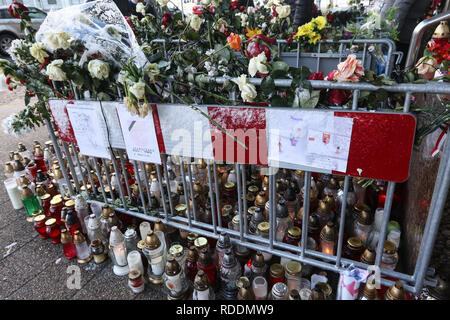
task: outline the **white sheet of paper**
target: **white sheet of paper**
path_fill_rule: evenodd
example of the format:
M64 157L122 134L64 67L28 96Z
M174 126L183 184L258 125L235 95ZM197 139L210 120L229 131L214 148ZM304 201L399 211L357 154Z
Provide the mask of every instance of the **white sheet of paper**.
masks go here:
M109 142L113 148L125 149L125 144L120 125L116 109L118 105L123 104L120 102L106 101L101 103L101 108L98 108L99 112L99 116L102 121L101 122L105 125L104 129L105 135L105 139L108 139L108 133L109 135ZM101 109L103 109L103 115Z
M77 101L76 103L67 105L67 109L72 126L81 154L90 156L110 159L110 156L105 139L105 134L103 130L104 125L100 120L98 116L98 110L99 104L95 101Z
M125 142L127 154L129 159L146 162L161 164L161 159L156 135L152 112L149 112L145 118L141 118L136 115L131 115L124 105L122 104L117 105L117 111L123 136Z
M269 165L278 167L280 162L293 164L301 166L308 167L345 172L347 167L347 163L353 123L353 118L335 117L333 111L318 111L267 109L266 114L268 133L268 153Z
M163 104L157 106L161 129L163 135L165 147L167 154L188 157L208 159L214 159L211 138L211 134L209 120L204 116L198 112L190 108L186 105L177 105ZM206 114L208 114L208 110L206 106L197 107Z

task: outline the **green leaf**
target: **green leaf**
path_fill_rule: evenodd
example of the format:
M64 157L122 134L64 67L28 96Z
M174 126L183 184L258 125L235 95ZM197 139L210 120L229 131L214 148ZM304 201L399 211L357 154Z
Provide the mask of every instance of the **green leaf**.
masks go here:
M270 105L274 107L279 107L286 106L286 104L283 98L277 95L274 95L270 100Z
M264 77L261 83L261 87L260 85L262 91L265 95L269 95L271 93L275 90L275 84L274 80L271 76L267 76L265 77Z
M317 105L319 101L320 95L320 91L317 90L313 90L309 99L303 102L301 106L303 108L315 108Z
M282 61L276 61L272 63L273 72L274 71L281 71L285 73L287 73L289 70L289 66L286 62Z

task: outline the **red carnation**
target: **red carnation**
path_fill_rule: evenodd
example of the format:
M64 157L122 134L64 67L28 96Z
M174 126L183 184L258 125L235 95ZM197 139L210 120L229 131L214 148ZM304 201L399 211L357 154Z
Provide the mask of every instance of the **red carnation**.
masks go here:
M334 89L329 92L328 101L332 104L340 105L345 103L348 102L352 94L352 92L348 90L344 90Z
M28 7L27 7L21 3L16 1L13 1L10 5L7 10L9 13L11 17L19 19L21 18L21 14L29 11Z

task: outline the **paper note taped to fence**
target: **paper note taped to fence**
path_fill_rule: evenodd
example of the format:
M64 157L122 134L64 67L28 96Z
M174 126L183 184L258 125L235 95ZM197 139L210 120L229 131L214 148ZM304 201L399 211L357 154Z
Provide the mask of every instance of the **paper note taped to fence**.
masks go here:
M81 154L90 156L110 159L110 156L105 139L105 134L103 131L104 125L100 120L98 114L98 109L99 105L98 102L92 101L93 102L85 101L78 101L73 104L68 104L66 106L69 117Z
M117 105L117 111L128 157L133 160L161 164L161 160L155 129L152 112L149 112L146 117L142 118L136 115L132 115L123 104Z
M320 111L266 109L267 119L269 153L268 157L270 166L276 166L280 162L290 163L296 165L317 168L332 171L346 172L353 124L353 119L344 117L335 117L334 112Z

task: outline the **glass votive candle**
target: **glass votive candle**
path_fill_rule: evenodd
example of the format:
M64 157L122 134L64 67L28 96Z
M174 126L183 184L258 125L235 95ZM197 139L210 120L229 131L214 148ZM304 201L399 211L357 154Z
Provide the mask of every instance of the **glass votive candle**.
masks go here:
M268 288L268 284L265 278L261 276L256 276L258 277L255 277L252 284L252 288L255 298L255 300L265 300L267 296Z
M35 162L32 162L28 164L26 168L26 172L33 178L33 182L35 182L38 168Z
M52 239L52 243L60 243L60 236L61 232L58 224L55 218L49 218L45 223L47 235Z
M40 238L42 239L46 239L49 237L46 231L46 227L45 222L46 222L46 218L45 214L40 214L34 218L34 227L36 231L40 234Z
M129 268L131 271L134 270L138 270L141 274L142 276L144 273L144 269L142 261L141 254L136 250L132 250L134 251L129 252L127 256L127 260Z
M144 291L145 285L141 271L134 269L133 269L128 273L129 278L128 280L128 284L133 293L140 293Z

